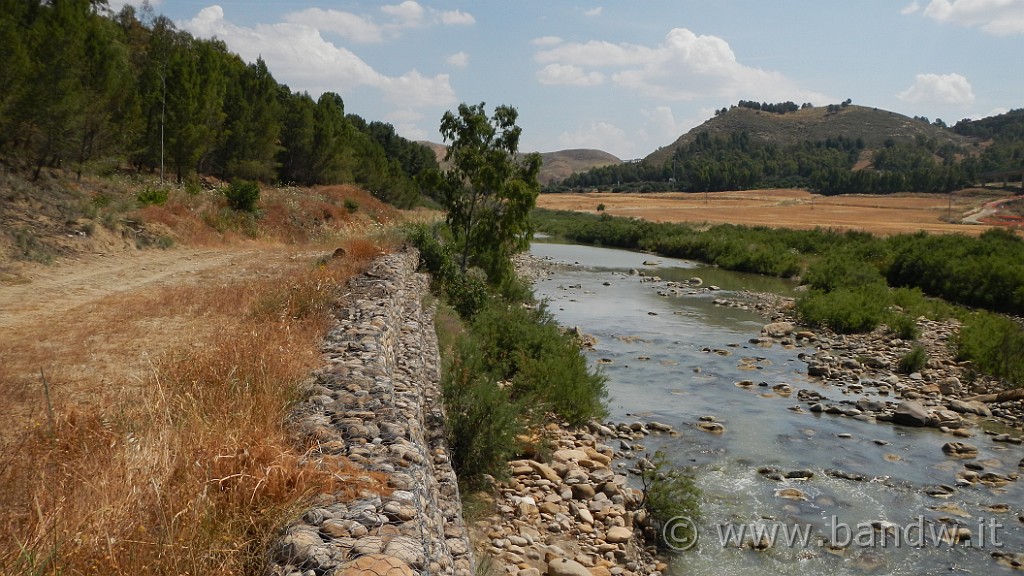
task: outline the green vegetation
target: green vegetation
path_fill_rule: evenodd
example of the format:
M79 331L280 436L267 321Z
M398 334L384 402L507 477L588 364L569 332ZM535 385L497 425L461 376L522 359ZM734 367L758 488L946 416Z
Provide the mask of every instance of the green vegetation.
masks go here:
M445 113L441 131L451 142L448 157L452 166L447 173L434 173L424 180L434 186L448 211L447 223L411 225L406 238L420 250L421 265L432 274L434 290L445 302L435 321L443 351L442 389L447 411L447 434L454 464L462 482L471 487L482 483L485 475L502 476L508 460L520 449L517 438L552 414L576 425L604 415L605 377L587 367L576 339L560 330L550 315L533 301L530 292L515 278L511 256L528 245L530 226L528 216L536 200L539 158L533 155L517 161L516 152L520 130L515 124L516 111L501 105L489 119L482 106L460 105L458 114Z
M167 201L169 194L169 189L162 187L146 187L137 193L136 198L141 206L154 205L163 205Z
M664 550L686 550L695 543L698 536L695 523L701 518L699 503L700 490L695 486L693 477L682 470L672 468L664 453L660 451L655 453L651 465L642 469L641 476L644 497L642 505L649 516L645 522L655 533L658 547Z
M974 370L994 376L1019 387L1024 385L1024 330L1019 321L999 315L986 312L977 312L965 317L954 344L958 360L970 361Z
M252 213L256 212L260 196L260 190L257 183L240 180L232 183L229 187L224 189L224 193L230 208L235 211Z
M294 183L301 185L354 183L364 186L380 199L402 207L415 205L422 200L414 178L438 165L431 149L398 136L391 125L346 115L341 97L328 91L315 101L306 93L295 93L275 80L261 59L247 64L221 41L196 39L147 6L137 9L129 5L112 15L104 2L87 0L0 0L0 51L5 57L0 75L0 156L15 167L30 169L38 180L43 169L61 167L104 174L124 169L163 175L165 165L180 184L199 172L227 180Z
M512 276L511 256L528 247L531 234L529 226L529 212L534 207L539 188L537 179L542 160L538 154L527 155L520 160L516 157L521 130L515 123L519 114L511 106L498 106L489 119L482 103L472 106L461 104L457 114L446 112L442 119L440 131L449 146L445 159L452 167L443 173L432 171L425 180L428 186L438 191L437 196L447 214L447 221L458 258L459 272L464 275L471 266L482 268L491 283L502 283Z
M958 316L964 321L957 347L959 358L973 362L976 369L1016 385L1024 385L1024 330L1019 323L991 313L970 314L952 305L969 306L1021 316L1024 312L1024 240L1007 231L994 228L975 238L956 235L932 236L922 233L881 238L860 232L841 233L824 230L775 230L728 225L697 228L683 224L656 223L601 215L535 210L532 216L537 230L577 242L653 252L666 256L700 260L733 270L781 276L801 276L810 289L797 301L797 311L804 322L843 333L870 331L884 324L901 339L912 340L918 336L917 317L937 319Z
M927 353L923 346L915 344L910 351L903 355L899 360L897 366L897 370L902 373L909 374L919 371L925 367L927 362Z

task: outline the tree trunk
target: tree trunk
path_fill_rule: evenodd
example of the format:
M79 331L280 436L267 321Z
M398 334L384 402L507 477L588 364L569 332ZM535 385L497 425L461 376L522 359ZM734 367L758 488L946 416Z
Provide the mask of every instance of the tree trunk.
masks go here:
M1015 401L1020 400L1024 400L1024 388L1008 390L995 394L986 394L973 396L968 398L964 398L965 401L978 401L986 403L1003 402Z

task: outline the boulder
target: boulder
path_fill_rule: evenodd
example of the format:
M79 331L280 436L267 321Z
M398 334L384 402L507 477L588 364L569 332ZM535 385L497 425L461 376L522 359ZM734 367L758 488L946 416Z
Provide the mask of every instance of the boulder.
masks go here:
M547 567L547 576L591 576L589 570L577 561L566 558L556 558L549 561Z
M943 452L949 456L956 458L975 458L978 454L978 448L970 444L959 442L948 442L942 446Z
M605 541L612 544L628 542L632 538L633 534L632 530L623 526L616 526L609 529L606 534Z
M347 563L330 573L331 576L362 576L366 574L372 574L378 576L416 576L415 572L404 562L400 558L378 554L370 554Z
M765 325L761 331L762 335L776 338L780 338L794 332L795 328L794 324L790 322L776 322Z
M992 415L991 410L984 403L977 401L968 401L954 399L947 401L947 407L956 412L966 414L974 414L983 417L988 417Z
M928 412L923 406L916 402L910 401L904 401L899 404L895 410L893 416L893 423L907 426L920 427L925 427L928 423Z
M938 385L940 393L947 396L952 395L959 395L962 391L962 385L960 381L957 377L949 377L939 382Z

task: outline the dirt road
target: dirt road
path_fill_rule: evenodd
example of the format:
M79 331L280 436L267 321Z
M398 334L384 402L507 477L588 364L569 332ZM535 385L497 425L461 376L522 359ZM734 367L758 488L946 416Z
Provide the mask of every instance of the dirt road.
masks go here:
M86 307L110 296L164 286L196 282L202 279L209 280L230 271L231 267L251 260L256 252L244 250L222 249L182 249L121 252L115 254L85 256L64 261L52 266L36 266L26 273L24 278L15 284L0 284L0 335L49 321L58 329L63 316L73 309Z

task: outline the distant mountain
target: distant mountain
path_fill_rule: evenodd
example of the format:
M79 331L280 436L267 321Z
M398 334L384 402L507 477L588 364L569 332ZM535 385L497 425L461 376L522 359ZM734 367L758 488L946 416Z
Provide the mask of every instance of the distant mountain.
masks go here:
M603 151L590 149L571 149L561 151L541 153L543 164L538 179L541 185L545 185L555 181L563 179L574 173L583 172L593 168L617 164L621 164L622 160L611 154ZM419 143L433 150L442 169L446 167L443 161L447 148L444 144L435 143L421 140Z
M659 166L672 157L675 148L688 145L703 131L712 136L728 137L734 133L746 132L752 140L783 146L793 145L806 141L815 142L840 137L862 140L867 149L878 149L889 139L898 142L913 141L919 136L927 140L935 139L940 144L951 143L959 147L976 142L970 138L956 133L951 130L893 112L851 104L846 106L810 107L782 114L734 106L710 119L681 136L673 144L660 148L646 157L647 161Z

